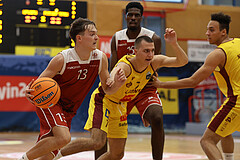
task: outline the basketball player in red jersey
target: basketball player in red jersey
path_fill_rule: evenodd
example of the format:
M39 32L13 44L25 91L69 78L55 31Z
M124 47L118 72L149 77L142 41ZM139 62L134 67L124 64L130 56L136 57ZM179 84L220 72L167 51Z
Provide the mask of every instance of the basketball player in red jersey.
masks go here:
M41 160L52 160L58 152L58 150L70 142L71 138L70 131L72 118L76 115L77 110L81 105L85 97L91 88L99 74L101 82L106 93L110 94L114 92L114 87L119 83L114 83L114 80L120 80L117 82L125 82L125 78L121 70L119 70L116 79L110 79L108 68L108 61L106 55L96 48L98 38L95 23L87 19L77 18L71 25L70 32L70 36L75 42L75 47L64 50L54 57L50 62L45 70L41 74L39 77L50 77L57 81L61 90L61 96L59 102L53 107L46 109L36 107L36 112L40 120L40 132L38 140L35 146L34 146L22 156L19 160L32 160L38 158ZM26 88L26 96L30 102L32 102L30 98L32 97L31 93L32 89ZM102 137L98 137L97 140L101 141ZM98 132L94 128L91 132ZM29 85L31 85L31 81Z
M112 69L118 61L122 57L127 54L134 54L134 42L136 38L141 36L146 35L153 39L154 43L155 51L155 55L160 54L161 44L161 38L152 31L147 29L140 26L141 20L142 22L143 6L138 2L131 2L127 4L125 12L126 14L127 28L119 31L115 33L116 34L112 37L111 46L111 59L110 68ZM150 125L152 130L151 135L152 153L153 159L157 160L162 159L163 150L164 144L164 138L163 117L162 104L157 91L156 87L145 87L134 100L128 103L127 110L128 115L134 106L136 106L141 117L144 125L146 127ZM98 157L107 150L106 145L104 150L104 148L99 151L95 151L95 156Z

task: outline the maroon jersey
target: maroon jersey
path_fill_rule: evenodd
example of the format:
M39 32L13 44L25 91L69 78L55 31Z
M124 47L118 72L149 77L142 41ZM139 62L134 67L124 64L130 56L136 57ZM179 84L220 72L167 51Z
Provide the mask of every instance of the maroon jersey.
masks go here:
M124 30L121 30L117 32L116 32L115 36L117 52L117 56L118 60L122 58L125 55L129 55L134 54L134 45L135 39L129 39L126 33L127 31L127 29L122 29ZM136 37L139 37L145 35L150 37L151 38L153 37L154 33L153 31L147 29L142 27L140 32L138 36Z
M91 52L90 57L89 59L84 61L79 58L74 48L72 48L59 52L63 55L64 59L64 64L62 69L60 73L54 77L53 77L58 83L60 87L61 91L61 96L59 101L58 104L62 107L63 111L70 113L70 112L75 114L77 110L80 106L86 96L94 83L99 73L100 73L102 61L102 54L104 53L97 49Z

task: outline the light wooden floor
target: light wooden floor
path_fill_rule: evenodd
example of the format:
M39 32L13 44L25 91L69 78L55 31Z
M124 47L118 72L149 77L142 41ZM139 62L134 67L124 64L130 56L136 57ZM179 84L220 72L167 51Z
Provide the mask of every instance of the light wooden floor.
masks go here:
M195 136L180 134L167 134L166 136L164 152L164 160L205 160L207 159L202 150L199 143L200 139L200 136ZM38 135L38 133L4 133L0 133L0 160L5 160L16 159L29 149L30 147L34 145ZM124 160L151 160L151 155L150 134L130 134L127 141L126 150ZM61 158L64 160L89 160L93 159L93 151L89 152L83 152L69 157ZM240 159L240 137L235 137L235 160ZM72 133L73 139L80 136L88 136L88 133Z

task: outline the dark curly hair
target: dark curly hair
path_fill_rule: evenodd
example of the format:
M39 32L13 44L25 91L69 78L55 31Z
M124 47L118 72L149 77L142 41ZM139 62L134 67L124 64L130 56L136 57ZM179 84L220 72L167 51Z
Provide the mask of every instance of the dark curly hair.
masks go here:
M143 5L142 7L141 3L137 2L129 2L126 7L125 12L126 10L126 14L127 14L129 9L132 8L136 8L140 9L141 15L143 14Z
M226 29L227 35L229 32L229 25L231 21L231 17L228 15L226 15L221 12L217 13L211 14L211 20L219 22L220 31L221 30Z

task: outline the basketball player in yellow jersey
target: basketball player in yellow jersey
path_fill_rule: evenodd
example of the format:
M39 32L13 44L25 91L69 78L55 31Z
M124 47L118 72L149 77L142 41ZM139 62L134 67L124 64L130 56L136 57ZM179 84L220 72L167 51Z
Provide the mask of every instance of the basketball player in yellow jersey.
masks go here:
M231 17L222 13L218 13L216 14L212 14L210 22L208 23L206 35L210 44L216 44L218 47L208 55L204 63L191 77L175 81L167 82L163 82L157 81L156 77L154 77L157 82L155 85L162 88L190 88L194 87L207 77L213 72L216 78L218 85L220 89L227 98L212 118L208 125L206 130L201 140L201 145L205 153L210 160L223 160L220 150L216 146L219 141L221 141L222 149L224 153L224 160L234 160L233 156L234 144L233 139L231 134L235 131L240 131L240 38L229 38L228 34L229 30L229 24L231 20Z
M138 37L135 41L134 49L135 55L129 55L122 57L111 72L111 77L114 77L120 70L124 72L127 80L123 83L118 83L115 88L117 91L110 95L104 93L101 85L94 91L91 97L89 109L89 116L84 129L91 131L98 130L100 131L90 133L98 133L98 137L102 137L102 139L95 139L96 135L91 134L91 138L82 143L81 139L77 139L69 144L61 150L57 157L64 156L87 150L82 150L82 145L89 145L90 143L96 147L94 148L99 148L105 145L106 137L108 137L109 147L109 151L103 154L98 160L120 160L124 155L124 151L127 135L127 123L126 104L137 96L151 78L156 69L162 67L179 67L185 65L188 61L187 55L177 43L177 37L175 31L167 27L165 35L165 41L171 45L176 53L176 57L169 57L162 55L154 55L154 42L150 37L146 36Z
M120 68L124 71L127 78L125 84L119 87L118 91L113 94L109 95L104 93L100 86L99 88L94 91L91 98L89 112L89 117L85 127L86 130L96 127L99 122L101 122L101 119L95 120L98 118L94 115L97 110L101 109L107 112L103 115L107 115L106 118L102 118L106 121L102 121L100 130L106 131L109 142L109 151L98 158L101 160L122 159L124 155L124 151L127 135L127 103L135 98L138 94L145 86L151 78L156 69L162 67L177 67L185 65L188 62L187 57L183 50L177 45L175 49L177 52L177 58L172 58L161 55L154 56L154 43L152 39L147 36L141 36L135 40L135 55L126 55L121 58L115 66L110 75L115 75L115 72ZM173 29L167 29L166 32L169 36L175 39L175 33Z

